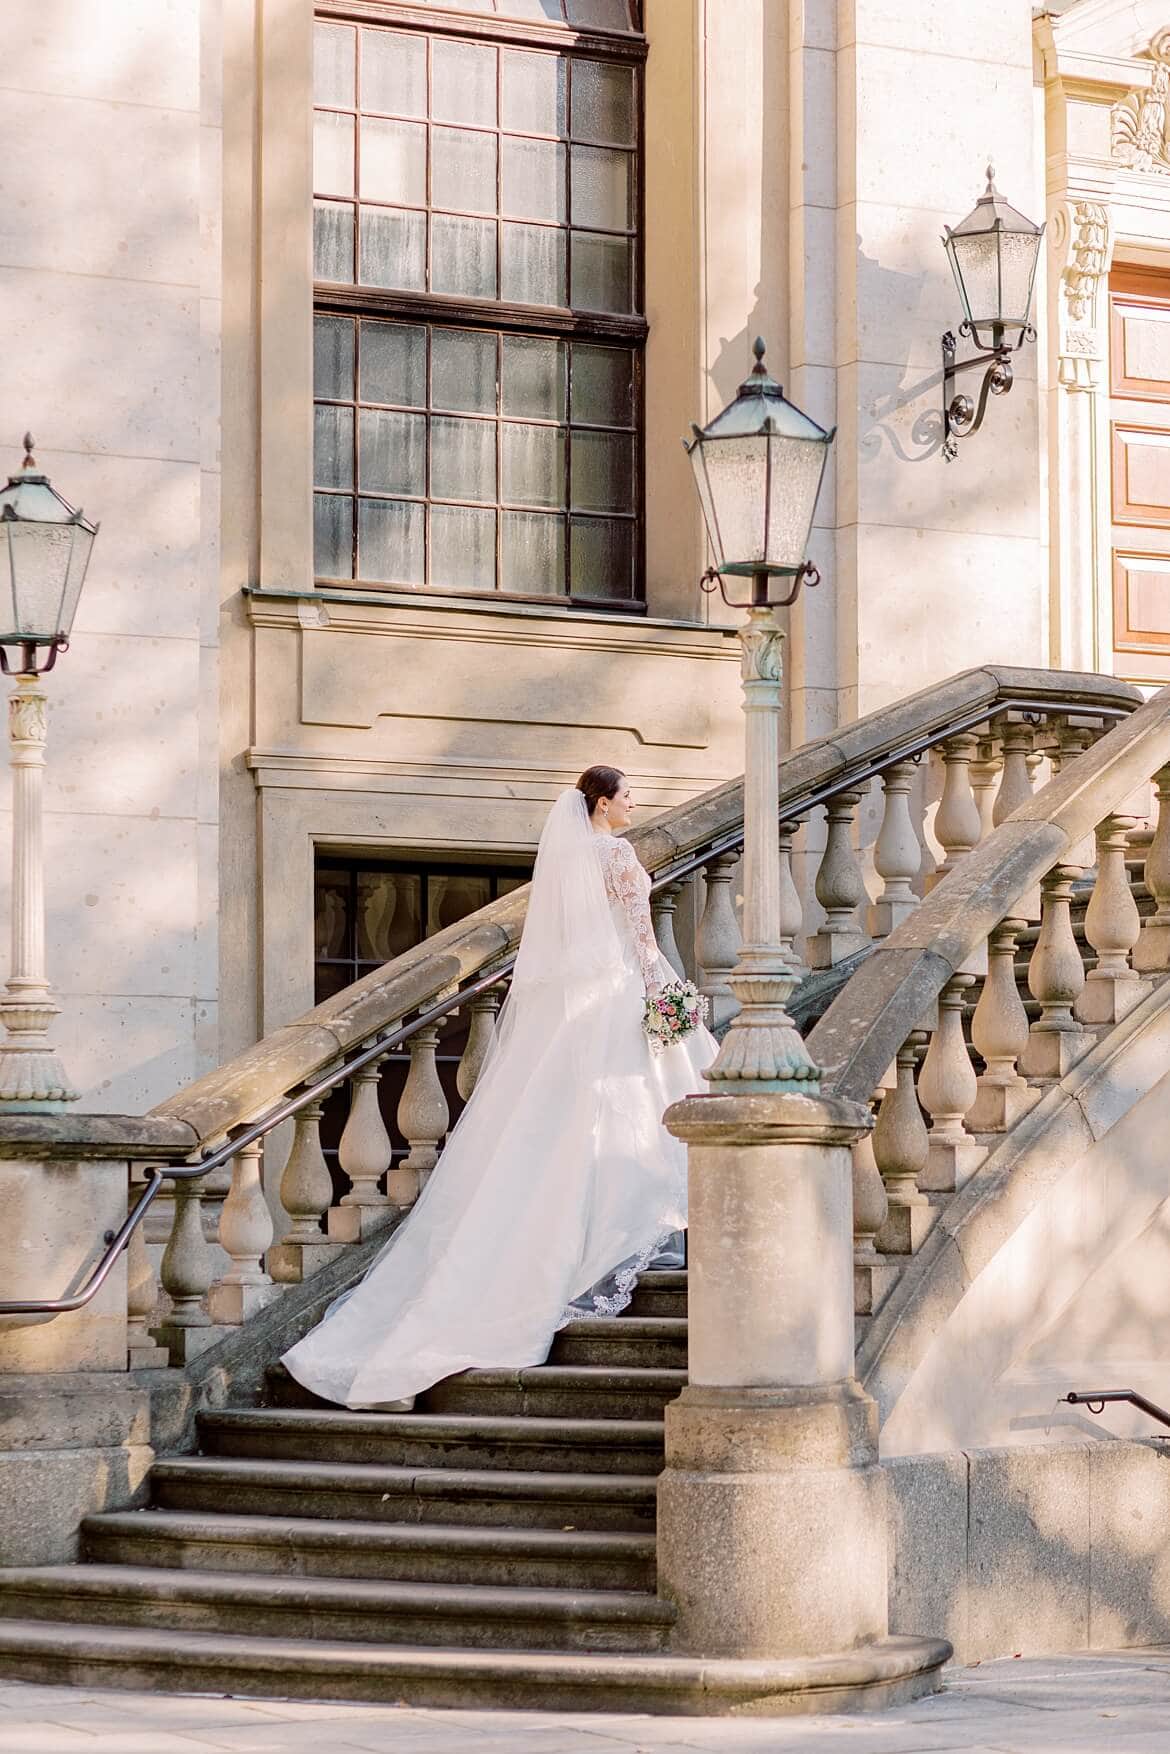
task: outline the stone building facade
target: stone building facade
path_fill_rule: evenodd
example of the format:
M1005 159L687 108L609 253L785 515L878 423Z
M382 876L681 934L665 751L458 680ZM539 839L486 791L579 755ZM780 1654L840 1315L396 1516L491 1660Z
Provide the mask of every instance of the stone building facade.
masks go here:
M976 0L957 21L942 0L410 0L120 0L97 31L75 0L15 0L5 59L0 264L8 345L0 402L12 469L26 426L56 486L103 523L71 650L54 675L48 785L50 974L64 1000L59 1042L88 1109L141 1111L360 972L524 875L548 800L590 760L621 764L649 810L695 795L742 765L733 615L700 590L705 542L680 438L735 393L757 332L790 396L838 434L812 541L823 582L791 611L787 655L789 741L795 744L980 661L1099 669L1152 685L1170 675L1166 454L1170 433L1170 166L1165 99L1170 47L1154 0L1087 0L1034 15L1025 0ZM1049 227L1034 311L1039 340L1015 356L1015 386L949 466L941 457L940 336L961 314L938 234L973 205L989 156L1007 198Z

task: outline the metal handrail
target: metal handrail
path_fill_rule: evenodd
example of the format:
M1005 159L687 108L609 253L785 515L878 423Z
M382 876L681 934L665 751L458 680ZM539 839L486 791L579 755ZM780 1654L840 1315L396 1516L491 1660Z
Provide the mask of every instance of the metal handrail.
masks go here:
M1071 1405L1084 1405L1091 1414L1100 1415L1106 1403L1128 1403L1170 1429L1170 1412L1153 1403L1139 1393L1131 1389L1098 1391L1075 1391L1060 1399Z
M420 1031L447 1017L470 999L507 979L516 961L516 951L505 954L488 973L457 989L393 1030L381 1034L350 1057L336 1061L332 1069L192 1163L152 1166L146 1170L144 1192L116 1233L106 1235L106 1250L80 1291L57 1299L0 1301L0 1318L71 1313L86 1306L98 1294L167 1179L185 1181L204 1177L368 1065L380 1059ZM1020 695L982 703L931 731L847 765L829 780L781 798L781 820L798 819L840 792L870 780L900 761L920 760L931 748L1011 710L1050 718L1065 713L1086 713L1098 718L1121 719L1130 716L1124 707L1055 698ZM742 824L652 873L652 892L684 879L715 858L744 844Z

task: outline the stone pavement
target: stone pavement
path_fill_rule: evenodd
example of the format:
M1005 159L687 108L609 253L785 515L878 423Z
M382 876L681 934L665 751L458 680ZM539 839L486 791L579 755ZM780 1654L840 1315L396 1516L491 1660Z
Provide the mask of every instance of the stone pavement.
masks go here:
M1170 1648L1050 1659L1008 1660L949 1671L945 1692L890 1714L777 1721L419 1710L402 1707L296 1703L50 1687L0 1682L0 1754L291 1754L563 1754L782 1754L1041 1754L1170 1754Z

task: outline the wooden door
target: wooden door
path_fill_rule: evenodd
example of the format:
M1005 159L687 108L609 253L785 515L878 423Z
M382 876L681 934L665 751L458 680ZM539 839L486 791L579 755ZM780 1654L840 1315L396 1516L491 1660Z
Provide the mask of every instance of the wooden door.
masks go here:
M1170 682L1170 273L1126 267L1110 275L1110 420L1114 670L1120 676L1140 682Z

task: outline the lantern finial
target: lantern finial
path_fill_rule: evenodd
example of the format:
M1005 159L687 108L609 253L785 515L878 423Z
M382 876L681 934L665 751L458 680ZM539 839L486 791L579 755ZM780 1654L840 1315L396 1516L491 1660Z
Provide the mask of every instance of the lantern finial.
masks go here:
M766 349L766 345L763 337L757 336L753 344L753 352L755 359L753 370L754 374L766 375L766 367L764 362Z
M23 441L25 453L22 468L26 470L36 469L37 465L33 454L35 441L30 431L25 433Z
M994 161L989 161L986 167L987 187L985 191L985 198L998 196L998 192L995 187L994 179L995 173Z

